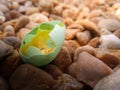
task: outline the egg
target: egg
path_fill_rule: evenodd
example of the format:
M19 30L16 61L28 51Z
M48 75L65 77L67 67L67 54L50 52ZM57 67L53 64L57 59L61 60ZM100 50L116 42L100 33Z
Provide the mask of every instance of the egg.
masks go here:
M25 63L29 63L36 66L42 66L47 64L54 60L57 55L61 49L63 43L65 39L65 35L66 31L65 26L62 22L57 20L52 20L54 21L44 22L42 23L37 26L23 38L20 48L19 53L21 58Z

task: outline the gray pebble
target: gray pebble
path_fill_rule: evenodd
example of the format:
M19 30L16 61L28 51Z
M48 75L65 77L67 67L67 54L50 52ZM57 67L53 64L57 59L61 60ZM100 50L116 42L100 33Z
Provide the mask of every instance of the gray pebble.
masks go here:
M13 47L4 43L4 42L0 40L0 62L3 58L4 57L12 53L13 49Z
M2 40L7 44L13 46L15 48L19 48L21 43L21 40L20 39L13 36L8 36L10 37L6 37Z

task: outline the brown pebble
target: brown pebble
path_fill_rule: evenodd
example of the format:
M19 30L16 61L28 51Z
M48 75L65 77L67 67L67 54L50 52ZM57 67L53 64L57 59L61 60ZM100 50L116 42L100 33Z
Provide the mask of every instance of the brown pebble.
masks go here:
M23 15L19 12L15 10L13 10L9 12L9 13L11 17L11 18L16 19L14 18L18 18Z
M1 75L7 79L9 78L15 69L19 66L21 62L18 51L16 50L14 50L11 55L7 56L5 60L4 60L0 66L0 71Z
M64 46L68 49L69 52L72 59L73 59L75 50L80 46L78 42L74 40L67 40L69 41L65 41L63 45Z
M70 54L67 48L63 46L61 50L53 62L53 63L59 67L61 71L66 72L69 66L72 62L70 55Z
M66 32L66 40L71 40L75 38L76 33L80 31L79 29L67 29Z
M102 20L98 23L98 27L101 29L106 29L112 32L118 30L120 27L120 22L118 20L114 19L104 19Z
M13 47L4 43L4 42L0 40L0 62L5 56L6 58L6 56L11 54L13 50Z
M30 21L34 22L35 23L39 23L49 21L47 16L44 15L40 13L35 13L29 16Z
M24 36L30 32L30 30L25 28L22 28L22 30L21 28L17 34L17 37L21 40L23 40Z
M41 69L36 67L29 64L24 64L20 66L14 71L14 72L10 78L9 80L10 86L12 90L17 90L19 88L21 90L23 90L24 87L24 90L51 90L53 89L49 89L53 86L53 81L54 81L52 76L47 73Z
M75 76L78 81L82 81L92 87L94 87L97 82L104 77L112 73L112 69L111 69L105 64L100 60L90 54L86 52L83 52L79 54L79 56L78 61L71 64L68 70L70 75Z
M96 38L92 38L88 43L88 45L89 45L96 48L98 46L99 42L99 37L94 37Z
M100 54L100 57L97 58L99 58L106 64L110 67L113 68L117 66L119 63L120 65L120 58L117 56L111 53L107 52L105 54L104 52L101 56Z
M95 86L93 90L119 90L120 88L119 83L120 85L120 69L117 70L111 74L105 77L98 82Z
M78 32L76 33L76 37L80 45L84 45L88 43L88 42L91 38L91 35L89 31L85 31L83 32Z
M113 34L117 36L119 39L120 37L120 29L118 30L116 30Z
M56 84L55 85L53 90L82 90L83 86L83 84L79 82L73 77L68 74L64 74L60 76L59 76Z
M100 36L100 32L98 28L94 23L87 20L79 20L75 22L83 26L85 29L90 31L92 36L94 37L95 36Z
M39 8L37 7L32 7L28 8L28 10L26 11L26 15L30 15L36 13L40 12L39 11Z
M53 78L56 79L63 74L61 70L55 65L51 64L49 64L44 67L43 68L45 71L51 75L52 75Z
M8 85L6 81L7 80L4 80L1 76L0 78L0 90L9 90Z
M76 49L74 55L74 61L77 61L79 58L79 54L83 52L87 52L94 56L96 55L96 52L94 48L88 45L84 45L86 46L81 46Z
M29 22L29 18L27 16L24 16L20 17L15 26L15 32L18 32L20 29L25 27L25 24L26 26Z

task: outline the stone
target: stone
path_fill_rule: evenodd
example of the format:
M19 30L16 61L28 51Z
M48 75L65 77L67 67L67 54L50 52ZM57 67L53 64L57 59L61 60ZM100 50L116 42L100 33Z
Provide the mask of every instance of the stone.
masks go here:
M72 62L72 60L70 56L70 54L67 48L63 46L61 50L57 56L53 61L53 63L59 67L61 71L66 72L67 72L67 70L69 66Z
M32 7L28 8L28 10L26 11L26 15L30 15L35 13L39 13L39 8L37 7Z
M44 22L49 21L47 16L44 15L40 13L35 13L29 16L30 21L31 21L35 23L40 23Z
M84 45L86 46L81 46L76 49L74 53L74 61L77 61L79 58L79 54L83 52L87 52L94 56L96 55L96 50L92 47L88 45Z
M18 32L20 29L25 27L25 24L26 26L29 22L29 18L26 16L21 16L17 22L15 26L15 32Z
M4 42L0 40L0 61L5 57L11 54L13 50L13 47L4 43Z
M82 90L83 86L83 84L79 82L73 77L68 74L61 74L63 75L59 76L57 82L54 86L53 90Z
M9 90L8 85L5 80L1 77L0 78L0 90Z
M64 45L68 50L72 59L73 59L75 50L80 46L78 42L75 40L66 40L68 41L64 41L63 47Z
M9 80L10 86L12 90L17 90L19 87L19 90L24 90L22 89L27 90L52 90L51 87L53 86L53 82L54 80L52 76L41 69L36 67L29 64L25 64L21 65L16 69L12 75Z
M91 39L91 35L89 31L83 31L85 32L80 32L76 33L76 37L80 45L86 45L89 41Z
M117 36L119 39L120 37L120 29L118 30L116 30L113 34Z
M102 35L100 38L100 43L99 47L101 48L114 49L119 49L120 47L120 40L117 36L113 34L108 34L110 35Z
M119 90L120 88L120 84L119 86L120 82L120 69L117 70L111 74L105 77L98 82L95 86L93 90Z
M3 24L5 22L6 18L4 15L4 14L1 10L0 12L0 24Z
M4 33L7 32L11 33L11 34L15 35L14 27L11 25L6 25L3 31Z
M19 48L21 43L21 40L19 38L12 36L7 37L3 38L3 41L7 44L13 46L15 48Z
M90 31L92 36L95 37L96 36L100 36L100 32L98 28L93 22L86 20L79 20L75 22L83 26L86 30Z
M6 7L8 6L4 6L6 5L0 3L0 11L2 11L4 13L8 12L10 10Z
M56 79L64 73L55 65L53 64L49 64L44 67L43 68L46 72L50 74L54 79Z
M21 28L17 34L17 37L21 40L23 40L24 36L30 32L31 30L24 28L22 28L22 30Z
M107 53L104 53L97 57L101 59L99 60L101 60L110 67L113 68L115 68L119 63L120 65L120 58L116 55L109 52L105 52Z
M1 74L4 78L8 79L15 70L21 63L22 62L19 56L19 52L16 50L14 50L11 55L7 56L3 62L1 63L0 68L0 72Z
M92 38L88 43L88 45L89 45L95 48L98 47L99 43L99 37L94 37L96 38Z
M118 30L120 27L120 22L118 20L114 19L104 19L102 20L98 23L98 27L101 29L106 29L112 32Z
M81 81L88 85L92 87L94 87L99 80L108 75L112 73L112 69L110 68L100 60L90 54L86 52L83 52L79 54L79 58L78 61L75 62L70 65L68 69L69 74L73 76L79 81Z
M75 38L76 33L80 31L79 29L67 29L66 32L66 40L71 40Z

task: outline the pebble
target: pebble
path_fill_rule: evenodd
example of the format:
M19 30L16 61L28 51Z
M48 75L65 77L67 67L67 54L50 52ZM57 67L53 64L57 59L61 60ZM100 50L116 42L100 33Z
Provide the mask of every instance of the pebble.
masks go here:
M25 15L30 15L35 13L39 13L39 8L37 7L32 7L28 8L28 9L25 13L27 14Z
M4 23L6 19L3 12L1 10L0 12L0 24Z
M9 90L8 85L5 80L1 77L0 78L0 90Z
M7 56L3 62L1 63L0 68L0 72L2 76L6 79L8 79L15 70L21 63L21 62L18 51L15 49L14 49L12 53L8 56Z
M91 39L91 35L89 31L86 31L82 32L78 32L76 33L76 37L80 45L86 45L89 41Z
M53 90L82 90L83 86L83 84L79 82L73 77L67 74L61 74L63 75L59 76L57 82L54 87Z
M3 41L7 44L13 46L15 48L19 48L21 43L21 40L19 38L12 36L7 37L3 38Z
M55 79L56 79L64 73L55 65L53 64L49 64L46 66L42 68L48 73Z
M89 30L92 36L95 37L96 36L100 36L100 32L98 28L95 23L92 22L88 20L78 20L75 22L81 25L87 30Z
M53 62L53 63L59 67L61 71L66 72L67 72L67 70L69 66L72 62L72 60L70 56L70 54L67 48L63 46L61 50Z
M66 40L71 40L75 38L76 33L80 31L79 29L67 29L66 32Z
M15 26L15 32L18 32L20 29L25 27L25 24L26 26L29 22L30 21L28 17L26 16L21 16L17 22Z
M3 31L4 33L7 32L11 33L11 34L15 35L14 27L11 25L6 25Z
M21 28L17 34L17 37L21 40L23 40L24 36L31 31L31 30L24 28L22 28L22 30Z
M99 60L101 60L110 67L113 68L115 68L119 63L120 65L120 58L116 55L109 52L105 52L107 53L104 53L101 55L97 57L101 59Z
M29 16L30 21L34 22L35 23L39 23L49 21L47 16L44 15L40 13L35 13Z
M111 74L105 77L98 82L95 86L93 90L119 90L120 88L120 84L119 86L120 82L120 69L117 70Z
M79 54L83 52L87 52L94 56L96 55L96 50L92 47L88 45L84 45L86 46L81 46L76 49L74 53L74 61L77 61L79 58Z
M0 11L4 13L8 12L9 10L5 5L0 3Z
M0 61L6 56L11 54L13 50L13 47L4 43L4 42L0 40Z
M118 49L120 48L120 39L116 36L114 34L111 34L107 35L102 35L100 38L100 46L98 47L102 48L105 48Z
M51 90L53 89L49 89L53 86L53 82L54 80L52 76L41 69L36 67L29 64L24 64L22 65L21 65L16 69L12 75L9 80L10 86L12 90L17 90L19 88L20 90L24 90L22 89L27 90Z
M70 65L68 70L70 75L74 76L78 81L81 81L92 87L94 87L99 80L108 75L112 73L112 68L111 70L108 66L98 59L90 54L86 52L83 52L79 54L79 56L78 60Z
M9 13L11 17L11 18L15 19L16 18L20 18L18 17L22 16L22 14L16 10L11 10Z
M94 37L96 38L92 38L88 43L88 45L93 46L91 47L97 48L99 44L99 37Z
M120 37L120 29L119 29L117 30L113 33L113 34L117 36L119 39Z
M112 33L113 32L111 32L108 30L104 28L100 30L100 34L101 36L104 35L108 35Z
M64 41L63 47L64 45L68 50L72 59L73 59L75 50L80 46L78 42L74 40L67 40L69 41Z
M118 20L114 19L104 19L102 20L98 23L98 27L101 29L106 29L112 32L118 30L120 27L120 22Z

